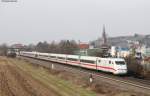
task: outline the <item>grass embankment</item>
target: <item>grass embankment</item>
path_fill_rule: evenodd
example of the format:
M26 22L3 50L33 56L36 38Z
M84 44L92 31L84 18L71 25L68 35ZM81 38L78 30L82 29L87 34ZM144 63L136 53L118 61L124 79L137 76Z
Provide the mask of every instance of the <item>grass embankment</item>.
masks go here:
M27 62L25 62L20 60L14 59L16 60L11 60L11 62L12 62L21 69L29 74L35 79L45 86L51 89L51 90L56 92L57 93L59 94L57 95L64 96L96 96L96 94L88 90L86 90L76 85L74 85L70 82L63 80L62 79L50 74L49 73L48 71L41 67L37 67L33 66Z

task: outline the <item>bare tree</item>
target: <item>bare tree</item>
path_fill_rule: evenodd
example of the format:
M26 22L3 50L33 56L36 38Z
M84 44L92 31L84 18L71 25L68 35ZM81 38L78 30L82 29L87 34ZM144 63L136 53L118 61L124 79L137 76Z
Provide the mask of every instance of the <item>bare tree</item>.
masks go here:
M74 50L75 51L79 49L77 44L76 41L72 40L61 40L59 43L55 43L55 41L51 42L50 44L45 41L44 42L40 42L36 45L35 50L36 48L36 51L42 52L55 53L70 54L74 54Z
M33 44L29 44L27 47L26 45L24 49L27 51L35 51L35 47L37 47Z
M0 45L0 55L6 55L7 54L7 50L8 48L7 44L3 43L5 44Z
M45 41L43 42L39 42L36 46L36 51L43 52L49 52L49 44Z
M68 54L74 54L74 50L75 51L79 49L77 44L74 40L68 41L70 40L61 40L59 44L58 43L59 53Z

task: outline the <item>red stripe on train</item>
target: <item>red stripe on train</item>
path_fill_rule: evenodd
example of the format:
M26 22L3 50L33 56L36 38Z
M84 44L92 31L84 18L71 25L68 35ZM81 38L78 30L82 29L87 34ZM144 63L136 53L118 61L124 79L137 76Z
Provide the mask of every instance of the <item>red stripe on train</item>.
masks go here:
M110 67L98 66L97 67L101 68L108 69L116 71L114 68ZM83 63L82 61L82 64L85 65L89 66L96 67L96 64L92 64L91 62L91 64L87 63ZM75 63L77 64L81 63L81 62L73 61L69 61L69 63ZM68 62L68 61L67 60L67 62Z
M95 67L96 69L96 64L89 63L85 63L77 61L66 61L68 62L61 60L57 61L57 62L70 64L73 65L71 64L75 65L79 64L80 65L81 64L86 67L87 66L92 66L94 70ZM110 70L117 71L115 69L111 67L97 66L97 68L109 69ZM54 60L53 59L53 61L54 61Z

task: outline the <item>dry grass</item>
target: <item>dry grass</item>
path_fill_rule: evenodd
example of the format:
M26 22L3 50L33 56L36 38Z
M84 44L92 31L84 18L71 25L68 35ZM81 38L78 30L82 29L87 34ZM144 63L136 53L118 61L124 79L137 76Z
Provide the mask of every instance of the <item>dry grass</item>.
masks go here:
M12 62L22 70L26 72L32 76L33 78L37 80L45 86L51 89L54 89L52 90L56 92L61 96L95 96L97 95L93 92L88 90L86 90L78 86L74 85L71 83L65 80L59 78L53 75L49 74L49 72L43 68L41 67L35 67L26 62L15 60L11 60L11 62ZM52 74L59 74L56 72L54 73Z

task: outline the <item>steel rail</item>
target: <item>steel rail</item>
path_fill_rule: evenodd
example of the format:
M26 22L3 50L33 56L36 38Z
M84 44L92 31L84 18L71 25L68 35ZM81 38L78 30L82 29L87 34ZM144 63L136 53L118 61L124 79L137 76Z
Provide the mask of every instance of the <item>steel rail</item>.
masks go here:
M90 72L88 71L87 70L85 71L85 70L80 70L78 68L75 68L75 67L70 67L70 66L67 66L67 64L60 64L61 63L55 62L57 65L61 65L61 67L63 67L63 68L68 69L71 71L75 70L76 69L80 72L85 73L90 75L92 74L94 77L96 77L96 78L104 78L104 79L112 80L113 81L119 82L119 83L126 84L130 85L135 87L138 87L138 88L143 88L143 89L150 90L150 87L147 87L139 84L133 83L133 81L129 81L129 80L128 81L123 81L123 79L122 80L118 80L119 78L118 79L115 79L113 77L104 76L104 73L103 76L95 72ZM32 58L32 59L35 59L39 61L42 61L40 59ZM50 63L51 62L52 63L52 61L44 60L45 61ZM30 57L27 57L27 58L30 58ZM38 64L39 65L42 66L42 65ZM64 67L63 65L65 65ZM45 67L47 67L46 65ZM81 67L80 69L82 69ZM43 60L42 60L43 61ZM53 62L54 63L54 62ZM43 65L44 66L44 65ZM138 83L139 83L139 82Z

